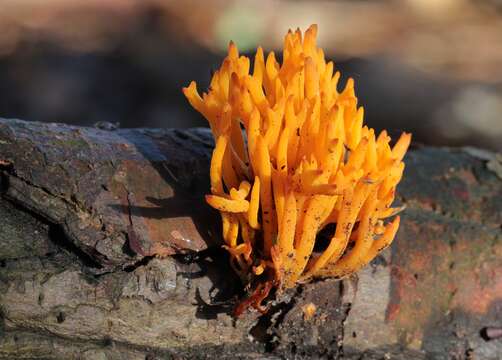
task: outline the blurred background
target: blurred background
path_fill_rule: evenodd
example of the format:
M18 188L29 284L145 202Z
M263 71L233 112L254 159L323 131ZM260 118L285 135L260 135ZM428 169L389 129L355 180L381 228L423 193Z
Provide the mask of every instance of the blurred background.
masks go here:
M366 122L377 129L386 128L397 134L402 130L413 131L416 141L426 144L459 146L470 145L502 150L502 0L342 0L338 1L298 0L234 0L197 1L135 0L0 0L0 116L8 118L87 125L102 121L117 123L122 127L180 127L203 126L206 122L188 105L181 92L181 87L196 79L202 91L207 87L211 70L219 67L229 40L234 40L242 53L251 54L258 44L266 50L281 49L283 36L289 28L305 30L312 22L319 25L319 43L345 77L354 77L360 102L366 109Z

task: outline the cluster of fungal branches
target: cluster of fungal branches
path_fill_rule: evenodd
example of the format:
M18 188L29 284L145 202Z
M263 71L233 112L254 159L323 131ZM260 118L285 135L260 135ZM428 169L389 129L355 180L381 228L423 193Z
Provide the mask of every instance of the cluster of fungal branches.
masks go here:
M386 222L401 209L391 207L404 167L403 159L412 137L404 132L392 148L386 130L378 134L363 124L363 108L357 106L353 79L348 79L343 89L339 91L340 72L334 72L334 62L326 62L323 50L316 46L317 27L313 25L305 33L289 31L285 37L282 64L278 63L272 51L266 57L261 47L256 51L252 71L250 59L239 55L236 45L231 43L221 68L214 73L208 92L200 96L194 81L183 91L191 105L208 120L216 142L210 165L211 193L205 200L221 213L224 244L231 256L231 265L245 282L264 275L266 280L257 286L253 300L256 308L272 287L284 289L317 277L344 277L360 269L391 243L399 227L400 216ZM337 224L324 248L315 245L318 233L329 224Z

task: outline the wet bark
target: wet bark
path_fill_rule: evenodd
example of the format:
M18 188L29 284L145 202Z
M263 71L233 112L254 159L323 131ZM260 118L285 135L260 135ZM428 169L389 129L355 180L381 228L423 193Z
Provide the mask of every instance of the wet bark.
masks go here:
M485 341L479 333L486 327L502 326L502 180L496 172L498 158L493 154L473 149L415 148L407 156L405 177L398 190L400 202L408 205L395 244L358 275L343 281L326 280L300 286L272 301L267 315L250 313L235 321L230 314L243 290L228 265L228 258L218 245L219 218L202 200L208 189L208 167L213 142L207 130L102 129L0 120L1 203L0 207L0 358L87 359L235 358L298 358L305 357L369 359L391 358L412 359L496 359L502 357L502 341ZM317 309L311 318L303 310L311 302Z

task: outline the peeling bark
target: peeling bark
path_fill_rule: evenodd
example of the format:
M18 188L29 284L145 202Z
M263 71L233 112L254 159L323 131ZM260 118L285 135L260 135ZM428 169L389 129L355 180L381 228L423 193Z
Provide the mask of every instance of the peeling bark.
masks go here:
M407 157L405 177L398 190L400 201L407 206L395 244L356 276L342 281L327 280L303 285L275 298L267 315L250 313L235 321L230 315L243 289L229 267L227 255L218 247L219 219L202 200L208 189L208 165L213 141L206 130L105 130L0 119L0 150L2 189L0 211L0 359L71 359L257 358L442 359L497 359L502 357L502 341L485 341L480 335L481 329L502 324L502 182L473 151L427 148L414 149ZM303 309L313 303L316 310L308 317Z

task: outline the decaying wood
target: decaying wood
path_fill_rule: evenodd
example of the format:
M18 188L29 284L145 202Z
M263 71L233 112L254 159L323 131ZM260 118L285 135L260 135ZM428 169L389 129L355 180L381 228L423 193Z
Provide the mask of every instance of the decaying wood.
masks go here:
M486 166L486 160L475 151L426 148L415 149L407 155L405 177L398 189L400 202L406 204L402 225L393 247L355 277L341 281L327 280L303 285L272 300L268 315L251 313L235 321L230 313L243 289L229 267L226 255L218 246L219 219L202 200L208 189L208 164L213 140L206 130L105 130L9 120L0 120L0 148L2 196L0 202L0 358L86 359L245 358L344 357L358 359L398 358L403 359L496 359L502 356L501 340L485 341L481 330L502 325L502 180ZM316 306L313 315L304 311L309 304Z
M207 188L208 158L212 144L210 135L203 131L122 130L106 131L90 128L78 128L60 125L18 122L3 122L0 127L0 153L4 161L12 163L12 170L5 172L6 191L4 197L45 218L48 222L59 225L71 242L96 262L95 272L104 272L132 262L144 256L157 255L168 255L185 250L199 251L206 248L211 239L209 212L203 207L192 205L200 203L200 198Z

